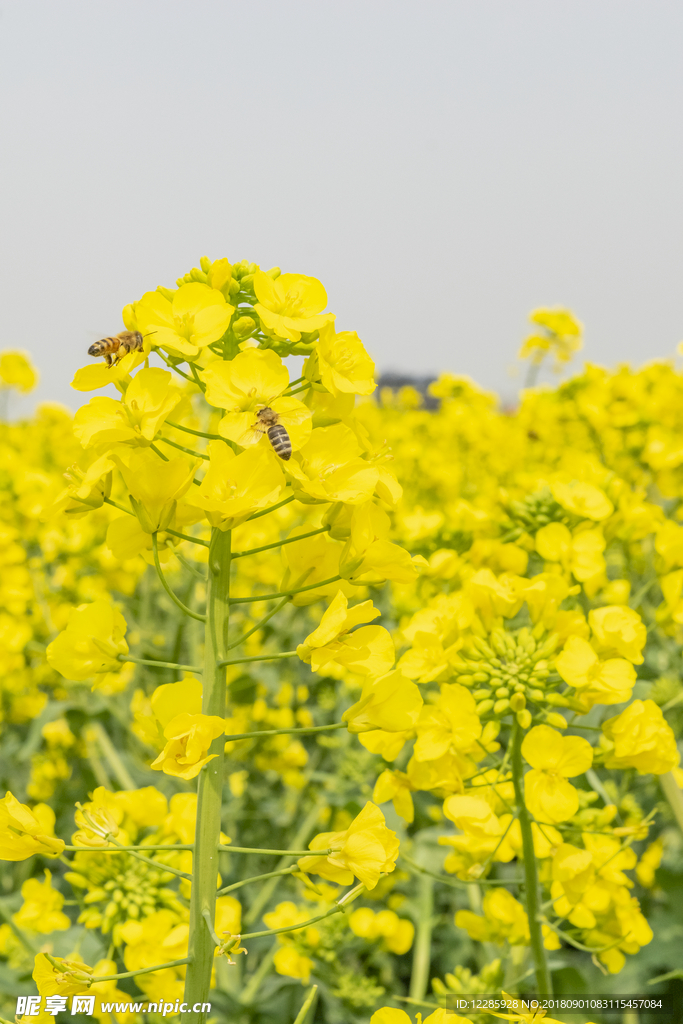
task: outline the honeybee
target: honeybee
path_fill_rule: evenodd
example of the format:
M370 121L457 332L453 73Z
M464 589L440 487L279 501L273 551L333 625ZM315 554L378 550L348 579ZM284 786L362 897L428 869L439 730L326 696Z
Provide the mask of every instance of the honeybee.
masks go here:
M115 336L104 338L92 344L87 351L89 355L95 357L104 356L108 366L118 363L125 355L131 352L143 350L143 335L137 331L124 331Z
M279 415L268 406L259 410L257 414L257 421L252 427L254 435L261 435L265 433L276 455L284 461L288 461L292 454L292 446L290 437L286 429L279 421Z

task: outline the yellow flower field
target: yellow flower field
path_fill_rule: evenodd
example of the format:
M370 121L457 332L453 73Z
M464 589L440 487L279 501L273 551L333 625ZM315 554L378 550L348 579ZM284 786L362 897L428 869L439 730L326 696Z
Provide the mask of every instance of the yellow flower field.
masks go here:
M75 389L90 398L75 415L48 403L28 421L1 423L0 614L0 768L5 796L0 802L0 1015L14 1020L18 996L40 996L39 1021L70 1013L75 998L92 991L100 1021L233 1020L243 1024L486 1024L498 1018L528 1020L515 1009L517 994L673 994L680 966L675 937L683 859L683 781L678 743L683 723L683 378L672 361L610 370L591 365L556 387L536 383L546 356L561 368L582 346L582 325L568 309L536 309L520 356L529 360L526 386L513 409L462 376L444 372L429 388L439 407L426 410L419 391L377 389L373 363L357 334L336 321L317 278L202 257L200 266L124 307L123 323L141 342L119 360L71 367ZM37 378L26 353L0 353L0 388L28 392ZM462 1009L465 996L498 999L498 1010Z

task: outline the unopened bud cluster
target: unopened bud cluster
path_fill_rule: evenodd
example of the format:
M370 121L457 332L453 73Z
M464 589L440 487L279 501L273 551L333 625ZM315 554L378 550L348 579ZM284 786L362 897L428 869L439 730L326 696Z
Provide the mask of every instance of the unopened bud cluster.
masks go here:
M472 689L479 717L491 714L498 716L514 711L522 728L529 728L532 718L527 702L538 704L555 704L559 695L547 691L562 681L553 670L549 661L558 645L557 637L524 627L514 633L495 628L489 635L488 640L477 636L471 637L452 662L456 675L454 681Z
M107 935L114 926L127 920L147 917L163 907L177 911L181 909L176 892L165 887L176 877L173 873L163 870L163 864L157 870L126 853L98 855L91 853L87 855L78 854L75 861L78 871L68 872L64 877L78 890L87 890L83 897L84 908L77 920L87 928L98 928Z

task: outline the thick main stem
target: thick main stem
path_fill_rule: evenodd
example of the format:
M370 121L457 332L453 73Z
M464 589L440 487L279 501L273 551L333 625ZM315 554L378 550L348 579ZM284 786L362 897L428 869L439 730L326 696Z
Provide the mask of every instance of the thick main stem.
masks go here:
M418 878L418 918L410 984L410 997L414 999L423 999L426 993L428 984L431 960L431 946L434 906L434 881L428 874L420 874Z
M215 946L203 915L206 909L214 923L218 865L218 848L221 818L225 737L221 736L213 741L209 752L216 755L201 772L199 778L190 916L190 938L189 955L191 962L187 970L184 999L188 1006L208 1001ZM225 657L228 630L231 553L231 532L213 528L209 553L203 684L202 713L223 718L225 714L226 694L225 668L217 666ZM181 1024L205 1024L207 1014L187 1013L181 1014Z
M552 982L546 959L541 924L538 919L540 904L540 899L537 868L533 840L531 821L524 799L522 754L521 749L523 731L516 721L513 728L511 760L514 788L523 845L525 883L525 898L538 995L552 995Z

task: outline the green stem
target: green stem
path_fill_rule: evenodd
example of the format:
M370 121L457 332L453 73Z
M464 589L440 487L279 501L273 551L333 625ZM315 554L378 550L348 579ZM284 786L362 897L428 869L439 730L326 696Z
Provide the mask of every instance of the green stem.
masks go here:
M185 447L163 436L159 436L158 440L170 445L183 452L200 459L208 461L210 457L207 455Z
M310 734L346 728L346 723L333 723L333 724L314 727L296 727L284 729L254 731L241 734L225 735L225 742L229 742L246 739L260 738L277 735L292 734Z
M166 420L166 424L171 427L191 434L200 437L213 440L220 440L225 441L226 439L220 435L205 432L192 429L174 422Z
M31 955L35 956L39 951L38 947L34 945L22 929L17 926L13 920L12 915L7 909L4 904L0 900L0 915L7 923L15 935Z
M206 386L199 378L197 370L195 364L189 361L188 360L188 364L191 370L194 381L203 393L206 391Z
M427 875L444 884L456 887L461 886L467 888L474 885L500 885L523 884L524 878L463 880L449 877L422 867L401 851L400 856L403 861L415 872Z
M165 532L166 532L183 540L209 548L210 546L209 542L167 528Z
M318 856L326 856L332 853L332 849L310 851L310 849L306 850L295 850L297 849L282 850L237 847L230 845L218 845L219 852L285 856L291 857Z
M417 882L418 892L417 896L419 911L415 941L413 949L412 967L409 993L412 999L421 999L425 996L429 979L431 956L431 945L434 905L434 881L427 873L419 875Z
M672 773L668 772L660 776L660 784L678 824L679 828L683 833L683 792L679 787Z
M100 722L92 722L91 727L95 733L101 749L118 783L122 790L135 790L137 787L124 764L119 754L105 730Z
M241 936L242 940L245 940L293 932L303 929L311 925L336 914L344 912L344 907L338 904L325 913L318 915L299 924L276 929L270 929L258 932L250 933L246 933Z
M541 923L539 919L539 887L531 821L524 799L523 766L521 748L523 731L516 721L513 728L512 774L523 846L525 885L525 898L530 935L530 941L538 991L538 995L552 995L552 984L544 949Z
M167 844L165 845L118 845L114 848L108 847L101 848L97 847L89 847L69 845L64 845L64 850L72 852L85 852L118 854L124 852L130 852L141 850L154 852L159 851L170 851L193 850L195 844ZM154 862L156 867L164 869L164 865L158 862Z
M194 379L186 373L178 368L180 364L176 365L165 355L161 349L156 349L158 356L164 361L168 367L192 383L196 383Z
M318 991L318 985L313 985L307 994L303 1004L293 1024L307 1024L310 1012L316 1000Z
M277 877L293 873L299 868L295 865L290 867L259 875L246 878L232 884L219 890L216 895L221 896L233 891L253 882L266 880Z
M158 550L158 542L157 533L153 533L152 537L154 564L159 578L165 591L171 599L181 611L193 618L204 622L208 619L205 615L195 612L187 607L175 594L166 580L160 565Z
M265 616L250 629L247 633L242 635L238 640L228 645L226 649L228 651L240 646L246 639L263 626L280 610L286 605L290 598L287 596L279 603Z
M272 966L275 953L280 945L276 939L269 951L265 953L258 967L251 976L248 981L239 997L239 1001L241 1005L249 1006L253 1001L262 983Z
M230 604L247 603L266 601L284 597L290 597L294 595L319 588L341 580L342 576L339 575L293 590L249 597L234 598L230 600Z
M107 497L104 497L104 502L110 505L127 514L135 516L135 514L132 510Z
M190 963L190 958L183 958L151 967L120 973L104 976L83 975L81 976L77 975L77 979L83 978L84 983L97 983L129 978L165 969ZM57 958L57 964L61 963Z
M111 784L105 769L99 757L99 754L94 736L88 735L86 730L85 739L87 758L94 776L99 786L104 786L105 789L110 789Z
M310 389L312 385L311 383L307 383L293 390L287 391L283 397L290 397L296 394L306 390Z
M147 659L142 659L126 655L119 655L118 660L124 662L131 662L151 667L167 669L167 668L191 672L202 673L202 666L187 665L170 662L166 662Z
M139 860L159 870L171 873L185 880L192 881L193 876L174 867L161 863L143 855L136 851L130 850L130 855ZM111 836L108 836L109 842L122 849L115 839Z
M221 817L225 737L221 736L212 741L210 753L216 755L201 772L199 778L194 860L190 912L190 941L189 954L192 962L187 972L184 999L189 1006L208 1001L215 947L204 917L204 910L208 910L212 923L215 915L216 881L218 870L218 847ZM208 574L202 709L203 714L224 718L226 702L226 672L217 664L225 659L229 619L229 601L231 554L231 532L213 527L208 564ZM181 1014L181 1024L206 1024L206 1015L188 1012Z
M250 656L238 659L225 660L220 662L218 667L255 662L271 661L291 658L297 656L297 651L289 651L276 654L266 655Z
M279 879L275 877L263 884L244 917L244 924L249 925L258 920L263 909L272 897L279 883ZM293 851L305 844L319 819L320 807L316 804L311 808L303 822L292 842ZM290 866L293 858L291 853L287 856L282 856L277 865L277 870Z
M252 514L246 521L252 521L280 508L296 499L294 495L291 495L280 502L268 508Z
M243 557L260 553L266 550L283 546L292 543L323 533L329 532L331 526L325 526L300 535L287 538L283 540L252 549L247 550L233 554L233 559Z
M154 444L151 444L150 447L163 461L167 462L169 461L168 457L161 452Z
M198 569L178 551L174 550L175 556L186 569L204 584L206 581L206 575Z

